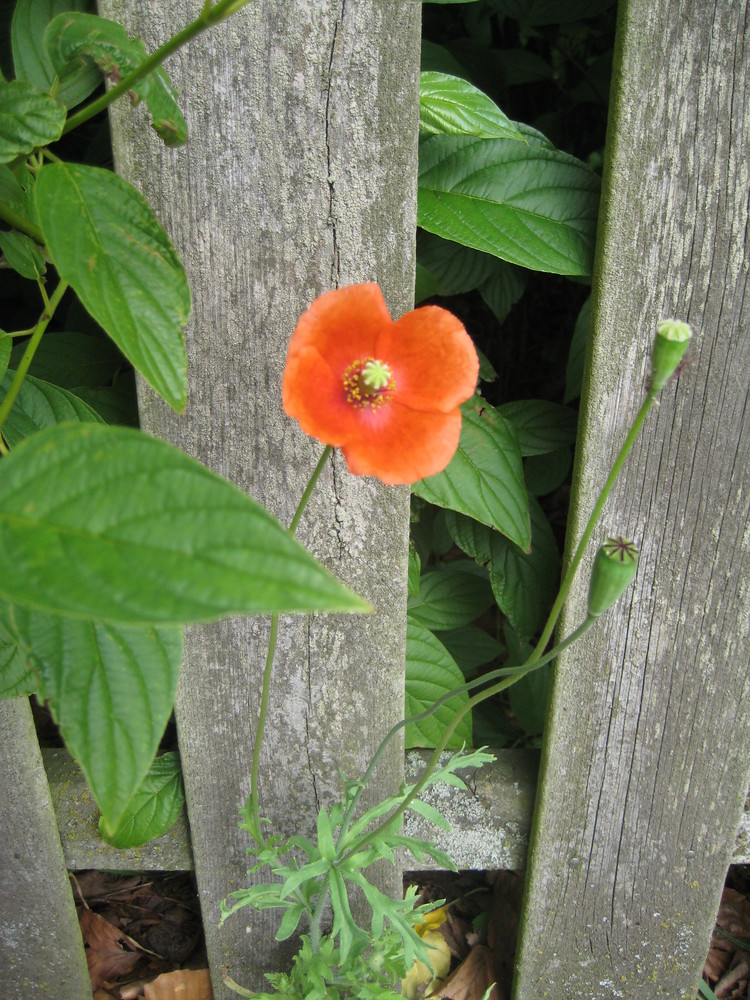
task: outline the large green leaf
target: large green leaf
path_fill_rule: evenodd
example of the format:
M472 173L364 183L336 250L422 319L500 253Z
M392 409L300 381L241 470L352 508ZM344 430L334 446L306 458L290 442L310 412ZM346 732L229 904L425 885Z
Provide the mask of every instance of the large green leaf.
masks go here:
M109 844L119 849L128 849L142 845L160 836L168 830L178 818L184 804L184 794L179 755L171 751L155 757L145 778L130 801L116 828L111 833L100 820L100 831Z
M179 627L138 628L117 626L98 621L68 619L0 601L0 617L4 619L36 676L40 698L48 702L71 754L77 759L102 813L106 830L113 832L130 800L145 778L173 706L182 653L182 633Z
M89 405L68 391L46 382L27 375L22 384L20 391L3 427L3 435L11 448L15 447L21 440L40 430L68 421L102 423L101 418ZM0 399L8 391L12 376L16 373L9 369L0 384Z
M31 84L20 81L0 82L0 163L6 163L31 152L37 147L47 145L60 137L65 121L65 109L54 99L39 91Z
M587 275L591 272L598 205L599 180L595 173L580 161L541 142L520 143L513 140L434 135L420 142L418 224L428 231L531 269L563 274Z
M41 169L36 186L36 206L47 247L60 276L71 283L85 307L157 392L179 412L186 404L186 358L182 328L190 312L190 292L181 262L144 198L127 182L108 170L74 164L52 163Z
M7 614L3 613L7 606L5 602L0 602L0 699L7 699L16 697L27 696L36 690L37 682L28 664L13 635L7 627Z
M502 646L492 635L480 628L470 624L448 631L440 631L436 636L446 648L467 676L476 671L478 667L497 659L503 650Z
M29 371L32 376L70 390L83 386L98 387L110 384L115 373L125 364L121 354L111 340L102 336L95 336L75 331L48 331L42 339L34 355ZM20 344L12 350L11 366L16 368L27 345Z
M487 567L494 595L498 605L518 634L525 639L530 638L543 622L553 600L559 580L559 555L555 538L548 521L535 498L530 497L530 509L532 526L531 551L525 554L503 536L472 520L454 514L449 516L448 523L457 545L481 565Z
M420 78L420 130L427 133L469 135L487 138L506 138L519 141L524 141L517 127L487 95L467 81L459 77L437 72L422 72Z
M526 551L530 543L530 528L527 493L524 481L521 455L515 430L495 409L477 396L461 406L463 418L460 442L456 454L443 472L413 484L413 492L432 503L467 515L499 531Z
M467 571L461 562L451 562L443 570L427 573L421 577L417 594L408 600L408 610L412 619L425 627L436 630L449 630L469 623L480 617L493 603L492 591L488 585L486 576ZM476 568L469 562L470 569Z
M118 82L136 70L146 59L148 54L142 41L137 38L131 39L120 24L95 15L83 13L66 13L55 18L48 26L44 35L44 45L52 64L62 76L72 67L91 62L111 80ZM163 67L159 66L132 87L129 92L135 104L145 99L154 129L169 147L183 145L187 139L187 129L168 76Z
M41 91L49 91L57 75L43 44L43 36L48 23L63 11L90 11L96 8L94 0L16 0L11 31L11 39L15 71L18 79L30 81ZM66 73L60 73L56 99L68 108L72 108L84 100L101 82L101 75L96 67L79 62L66 68Z
M432 705L441 697L465 682L459 668L447 650L431 631L407 616L406 675L405 711L407 717L420 714ZM460 708L468 699L468 694L464 692L449 700L420 723L407 725L405 733L405 747L435 747ZM448 744L449 749L471 744L472 738L470 713L466 714L455 730Z
M216 619L232 614L256 614L276 611L367 610L368 605L337 582L257 502L176 448L133 429L92 423L59 425L29 437L3 459L0 480L0 594L10 600L60 614L133 624L190 622Z
M527 488L530 493L537 497L544 496L557 490L567 478L572 462L571 448L567 446L541 455L530 456L524 460L524 470Z
M577 429L578 415L576 411L566 406L544 400L533 399L515 401L498 406L497 411L512 423L517 433L522 457L546 454L552 452L575 441Z

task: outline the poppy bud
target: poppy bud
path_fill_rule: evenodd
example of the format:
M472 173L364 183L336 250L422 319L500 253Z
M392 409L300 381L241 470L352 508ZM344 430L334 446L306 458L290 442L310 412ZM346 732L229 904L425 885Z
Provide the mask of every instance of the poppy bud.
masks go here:
M660 391L677 369L688 346L692 334L690 326L686 323L672 319L659 321L657 328L657 333L652 352L652 361L651 384L652 391Z
M589 590L588 613L589 617L598 617L611 607L629 586L637 570L638 552L633 543L621 537L608 539L598 550L592 571Z

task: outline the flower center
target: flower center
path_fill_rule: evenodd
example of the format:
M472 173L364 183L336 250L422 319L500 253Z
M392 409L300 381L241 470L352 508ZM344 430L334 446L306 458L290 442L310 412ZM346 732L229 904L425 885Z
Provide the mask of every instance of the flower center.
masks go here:
M387 364L379 360L371 358L357 359L344 372L342 380L347 402L358 408L368 407L372 409L377 409L388 401L395 388L395 383L392 371Z

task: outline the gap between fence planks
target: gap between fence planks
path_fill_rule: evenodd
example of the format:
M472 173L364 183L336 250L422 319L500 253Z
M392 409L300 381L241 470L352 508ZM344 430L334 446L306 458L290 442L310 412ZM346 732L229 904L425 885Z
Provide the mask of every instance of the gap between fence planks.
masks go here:
M140 385L139 406L144 429L173 442L246 489L287 525L321 450L281 413L281 376L288 341L298 317L316 295L330 287L377 279L395 316L412 306L414 281L418 108L419 4L317 0L258 0L167 61L184 108L190 137L186 148L175 151L161 147L144 122L134 130L131 109L121 105L112 116L116 168L145 193L177 247L188 272L195 307L187 333L189 384L187 413L177 417ZM317 808L340 794L339 767L351 776L361 772L386 730L403 715L408 491L349 476L338 454L324 474L300 527L300 537L327 566L377 607L376 615L283 618L262 769L262 811L281 834L314 833ZM266 985L262 973L287 966L293 941L280 946L274 939L278 913L245 911L217 929L221 897L246 883L246 838L237 830L238 808L249 791L250 757L269 622L241 619L188 630L177 704L177 720L195 863L216 1000L232 997L220 981L225 973L250 988ZM121 19L152 48L197 13L195 1L155 5L148 0L101 0L101 13ZM403 745L395 740L377 773L370 795L379 797L397 790L403 770ZM387 891L401 891L398 871L384 873Z
M635 536L643 551L634 587L598 627L559 659L545 740L517 967L516 1000L624 997L630 1000L694 996L748 786L750 739L750 409L748 405L750 294L747 238L750 130L750 21L747 2L720 0L716 3L634 0L621 4L592 302L591 345L577 451L570 537L579 536L613 456L642 397L656 320L671 316L690 321L696 333L688 365L651 415L606 512L607 531ZM568 603L562 631L569 632L585 614L586 582L583 576Z

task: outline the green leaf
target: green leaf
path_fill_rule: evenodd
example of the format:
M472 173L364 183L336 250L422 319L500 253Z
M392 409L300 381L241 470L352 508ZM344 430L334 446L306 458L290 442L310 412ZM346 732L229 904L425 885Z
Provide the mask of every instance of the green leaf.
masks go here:
M323 807L319 811L317 821L317 835L318 847L322 859L327 863L333 861L336 853L331 825L328 814Z
M303 908L302 904L295 904L288 907L283 914L282 920L276 935L276 940L281 941L287 940L296 930L303 912Z
M37 245L33 240L21 233L13 231L0 232L0 249L3 253L7 264L23 277L35 281L46 273L46 265L43 257Z
M443 815L436 809L428 803L424 802L417 798L411 801L409 808L416 813L426 819L434 825L443 830L450 831L450 825Z
M127 849L140 846L160 836L168 830L178 818L184 804L184 794L179 756L176 752L170 751L154 758L146 776L129 802L116 828L111 834L107 833L104 823L100 822L100 832L106 841L118 849Z
M506 138L518 141L525 141L515 125L487 95L467 81L459 77L437 72L422 72L420 76L420 129L427 133L470 135L486 138Z
M521 637L530 638L542 623L554 598L559 578L559 557L556 540L547 520L537 501L531 496L530 507L532 529L531 550L526 554L501 535L472 520L453 514L449 521L454 539L459 547L489 571L490 580L497 604Z
M413 492L432 503L467 515L497 530L526 550L530 543L530 528L527 493L524 481L521 455L515 430L495 409L477 396L461 406L463 418L460 441L456 454L443 472L413 484Z
M498 268L503 266L510 267L489 254L482 253L443 239L430 233L419 231L417 237L417 256L419 264L428 272L434 284L430 295L452 296L470 291L491 278Z
M39 432L24 441L2 460L0 483L0 593L11 600L56 613L132 624L193 622L217 619L232 614L260 614L276 611L367 610L370 606L333 579L278 522L250 497L171 445L132 429L89 423L63 425Z
M547 454L528 457L524 462L524 470L527 487L530 493L536 497L545 496L559 488L565 480L570 470L572 459L570 447L564 447Z
M36 680L24 656L12 634L7 627L9 623L7 612L7 603L0 601L0 699L5 699L28 696L36 690Z
M526 276L527 272L503 261L497 260L497 267L492 275L483 281L478 287L479 292L482 298L492 311L499 323L504 322L514 304L520 299L526 287Z
M446 649L431 631L408 615L407 623L405 715L409 717L422 713L444 695L465 682L459 668ZM407 725L405 732L405 747L435 747L458 711L468 701L468 694L464 692L450 700L421 722ZM471 744L471 724L469 712L456 728L448 744L449 749Z
M564 397L564 402L568 403L581 395L587 339L590 316L590 296L582 306L576 321L569 351L566 372L566 381Z
M11 355L13 341L11 337L0 330L0 379L3 378L7 370Z
M536 736L542 733L544 726L546 715L551 672L549 664L523 676L509 688L509 703L515 719L528 736Z
M591 273L599 193L599 179L593 171L576 158L538 142L521 143L510 140L436 135L421 141L418 189L418 224L430 232L530 269L563 274L587 275Z
M118 424L135 427L139 426L134 373L132 369L119 376L113 386L97 387L78 387L76 394L79 398L86 402L109 424Z
M144 198L128 183L110 171L82 165L56 163L44 165L36 184L36 204L47 247L61 278L68 280L89 312L154 389L179 412L186 404L186 357L182 330L190 311L190 292L181 262Z
M65 110L62 105L30 84L22 81L0 82L0 163L7 163L30 153L36 148L46 146L60 137L65 121Z
M437 637L460 666L464 675L473 672L478 667L497 659L503 650L503 646L484 629L468 624L459 628L448 631L438 631Z
M16 175L8 166L4 164L0 166L0 201L16 212L23 213L25 205L24 191Z
M30 81L41 91L49 91L56 77L56 72L43 45L43 36L48 23L61 12L74 10L91 11L95 6L94 0L17 0L12 21L11 38L14 63L17 79ZM69 67L61 76L55 98L69 110L79 104L101 84L101 75L94 66L78 63Z
M3 434L10 448L14 448L25 438L41 430L69 421L101 423L101 418L90 406L66 390L27 375L3 428ZM13 376L15 372L9 369L0 384L0 397L7 393Z
M577 429L578 415L576 411L566 406L543 400L536 399L516 401L498 406L496 411L512 423L517 433L521 453L523 457L550 453L575 442Z
M436 630L450 630L472 622L492 606L493 598L485 576L479 576L463 568L466 564L451 562L443 570L427 573L421 577L418 594L408 599L408 611L414 621L428 628Z
M124 364L122 356L112 341L105 337L70 331L47 331L43 337L33 357L29 371L30 375L70 390L85 386L94 387L109 385L118 369ZM26 345L18 344L13 350L11 357L11 367L17 367Z
M7 610L11 631L36 675L40 700L48 700L69 751L78 761L102 813L106 831L114 832L131 798L144 781L173 707L182 651L182 637L180 628L127 628L98 621L63 618L12 604Z
M142 41L137 38L131 39L120 24L92 14L70 12L60 15L50 22L44 34L44 45L52 63L59 73L64 74L71 67L90 60L107 78L117 82L129 75L146 61L148 54ZM145 99L152 121L153 128L168 146L181 146L187 141L187 129L167 73L160 65L129 90L134 104Z

